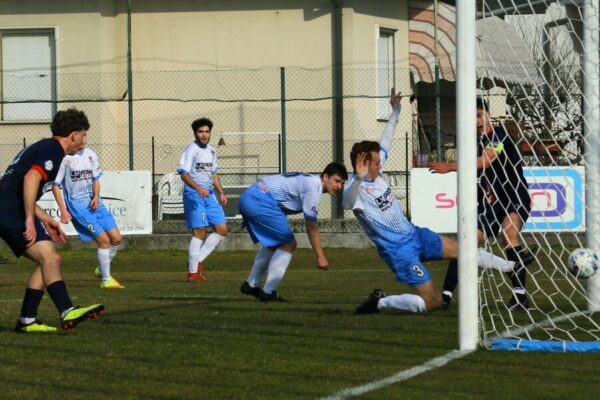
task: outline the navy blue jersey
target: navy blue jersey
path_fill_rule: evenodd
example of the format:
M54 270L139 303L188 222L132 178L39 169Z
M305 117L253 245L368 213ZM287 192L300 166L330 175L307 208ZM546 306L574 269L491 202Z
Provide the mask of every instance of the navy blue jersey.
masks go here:
M480 207L486 204L491 205L498 202L507 208L510 205L520 204L528 208L530 207L530 198L528 190L528 185L523 173L522 162L521 156L515 144L504 128L500 127L496 127L490 133L480 136L478 146L478 156L480 156L489 148L493 149L497 154L497 158L491 162L491 166L483 169L479 171L480 176L482 193L480 192L481 200Z
M0 180L0 211L15 210L23 210L23 185L24 177L31 168L35 169L41 174L43 178L38 189L37 200L42 196L45 183L54 181L62 161L65 156L64 150L58 141L54 139L42 139L19 152L9 166Z

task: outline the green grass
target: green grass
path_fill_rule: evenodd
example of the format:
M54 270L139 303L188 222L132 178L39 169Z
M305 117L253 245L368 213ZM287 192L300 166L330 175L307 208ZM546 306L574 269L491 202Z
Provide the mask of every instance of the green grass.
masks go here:
M374 287L382 287L388 294L406 291L377 257L375 250L329 249L330 271L317 271L311 250L298 250L279 293L289 299L289 303L263 304L239 293L239 287L247 275L254 256L252 252L224 252L212 254L205 266L209 282L196 285L185 282L187 256L184 251L127 250L119 252L113 263L114 274L127 288L121 291L100 290L94 276L95 251L63 251L63 269L66 282L76 304L105 303L107 312L100 320L84 322L69 333L39 336L14 334L12 329L19 310L25 282L32 265L29 261L11 259L9 265L0 267L0 398L20 398L283 399L317 399L347 388L365 384L419 365L457 348L457 308L429 315L411 315L388 312L366 316L353 316L353 309ZM600 356L587 354L527 354L489 351L482 349L443 367L363 395L360 399L519 399L594 399L600 390L598 371ZM57 311L46 294L38 316L58 327ZM438 285L443 277L443 264L435 264L431 268Z

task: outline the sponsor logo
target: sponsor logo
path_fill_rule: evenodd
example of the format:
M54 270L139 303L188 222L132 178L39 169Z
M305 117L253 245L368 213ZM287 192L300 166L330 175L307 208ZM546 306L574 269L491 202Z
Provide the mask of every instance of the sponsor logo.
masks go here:
M388 187L386 191L380 196L375 198L375 200L376 204L381 211L384 211L388 209L392 206L394 200L394 196L392 194L391 187Z
M208 163L202 162L196 162L194 168L196 172L210 172L212 169L212 162Z
M50 171L53 169L53 162L51 160L47 160L44 164L44 166L45 170Z
M73 170L71 171L70 172L70 179L72 182L84 180L88 180L92 179L92 171L90 170Z

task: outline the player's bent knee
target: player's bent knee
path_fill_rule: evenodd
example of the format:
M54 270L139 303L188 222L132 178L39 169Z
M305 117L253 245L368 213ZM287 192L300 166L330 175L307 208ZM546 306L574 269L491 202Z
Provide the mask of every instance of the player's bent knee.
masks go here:
M215 230L217 234L223 237L227 237L229 232L227 227L223 227L225 228L216 228Z
M54 251L48 253L43 256L43 261L42 259L41 267L44 269L51 268L60 267L62 261L62 257L58 252L54 250Z

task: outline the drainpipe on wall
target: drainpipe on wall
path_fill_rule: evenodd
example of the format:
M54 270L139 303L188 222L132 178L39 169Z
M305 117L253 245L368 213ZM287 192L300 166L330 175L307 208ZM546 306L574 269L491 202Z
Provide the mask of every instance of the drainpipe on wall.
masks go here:
M127 0L127 41L128 45L127 56L127 75L128 87L127 91L128 95L128 117L129 139L129 170L134 170L134 152L133 129L133 101L132 68L131 39L132 36L131 31L131 18L132 0Z

